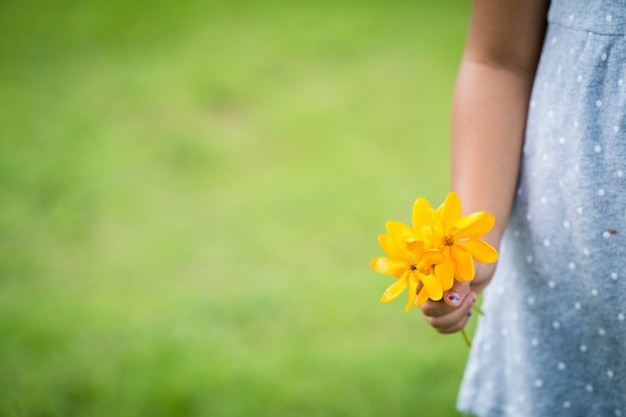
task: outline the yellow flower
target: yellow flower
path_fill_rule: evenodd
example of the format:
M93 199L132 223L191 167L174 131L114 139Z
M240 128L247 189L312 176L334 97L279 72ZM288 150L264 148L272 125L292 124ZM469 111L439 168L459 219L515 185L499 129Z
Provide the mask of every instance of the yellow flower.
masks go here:
M426 299L441 300L443 292L451 287L453 280L453 270L445 255L440 250L425 247L423 237L422 223L416 222L413 228L396 221L390 221L385 224L388 234L379 236L379 244L390 257L380 257L371 261L371 267L379 273L397 276L397 281L387 288L381 299L382 303L394 300L408 287L408 298L405 311L409 311L412 306L422 304ZM438 277L446 277L445 282L449 281L450 285L446 288L442 284L442 280ZM415 296L421 281L420 296Z
M412 214L412 228L398 221L388 221L385 226L388 234L379 236L379 243L388 256L374 259L370 263L373 269L382 274L394 275L398 281L389 286L381 298L382 303L396 299L407 287L409 291L406 312L414 305L420 305L428 299L440 300L445 292L453 286L454 280L467 281L474 278L474 259L480 262L494 262L498 255L495 249L479 238L493 227L494 219L492 215L482 212L461 216L461 204L458 195L450 193L442 205L435 211L425 198L418 198L413 205Z
M447 252L455 267L454 276L459 281L469 281L474 279L475 272L474 267L474 260L483 263L491 263L496 261L498 257L498 251L479 237L491 231L496 219L492 215L483 211L461 216L461 202L459 197L455 192L450 192L443 204L436 210L438 221L432 222L432 237L442 251Z

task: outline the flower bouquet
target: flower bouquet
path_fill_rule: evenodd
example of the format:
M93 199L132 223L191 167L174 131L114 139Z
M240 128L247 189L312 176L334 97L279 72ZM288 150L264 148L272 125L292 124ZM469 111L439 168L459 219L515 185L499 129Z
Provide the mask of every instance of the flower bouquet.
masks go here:
M380 300L385 303L395 299L408 287L407 313L413 305L419 306L429 299L436 301L441 300L444 292L452 288L454 281L472 281L475 275L474 261L485 263L495 262L499 256L497 250L479 237L492 230L495 220L494 216L483 211L461 216L461 200L456 193L450 192L442 205L435 210L425 198L417 198L412 209L412 227L397 221L387 221L386 226L387 234L379 235L379 243L388 256L375 258L370 263L373 269L379 273L396 276L397 280L387 288ZM464 338L468 341L467 335L463 332Z

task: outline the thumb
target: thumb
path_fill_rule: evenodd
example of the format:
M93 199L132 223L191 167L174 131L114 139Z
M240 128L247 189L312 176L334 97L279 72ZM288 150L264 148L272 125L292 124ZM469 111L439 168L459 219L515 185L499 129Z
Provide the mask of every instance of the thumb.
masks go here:
M453 285L448 291L444 292L443 299L446 304L450 306L455 307L459 306L463 301L467 295L471 292L470 283L469 281L461 282L455 280Z

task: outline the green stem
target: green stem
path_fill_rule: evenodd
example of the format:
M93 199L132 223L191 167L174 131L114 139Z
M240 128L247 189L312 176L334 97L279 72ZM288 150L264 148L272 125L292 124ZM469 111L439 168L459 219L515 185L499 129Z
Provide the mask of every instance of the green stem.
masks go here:
M461 331L462 336L464 340L468 347L472 347L472 342L470 338L465 329L464 327ZM485 314L484 313L477 305L473 305L472 307L479 315L483 316Z
M464 340L468 347L471 347L472 343L471 340L468 335L464 327L461 331L462 336Z

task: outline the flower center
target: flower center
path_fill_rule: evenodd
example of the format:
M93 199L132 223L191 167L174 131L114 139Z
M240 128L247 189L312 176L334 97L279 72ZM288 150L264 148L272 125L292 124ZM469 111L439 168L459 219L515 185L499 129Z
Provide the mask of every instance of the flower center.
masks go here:
M454 240L452 236L451 235L444 237L444 244L449 247L453 246L454 244Z

